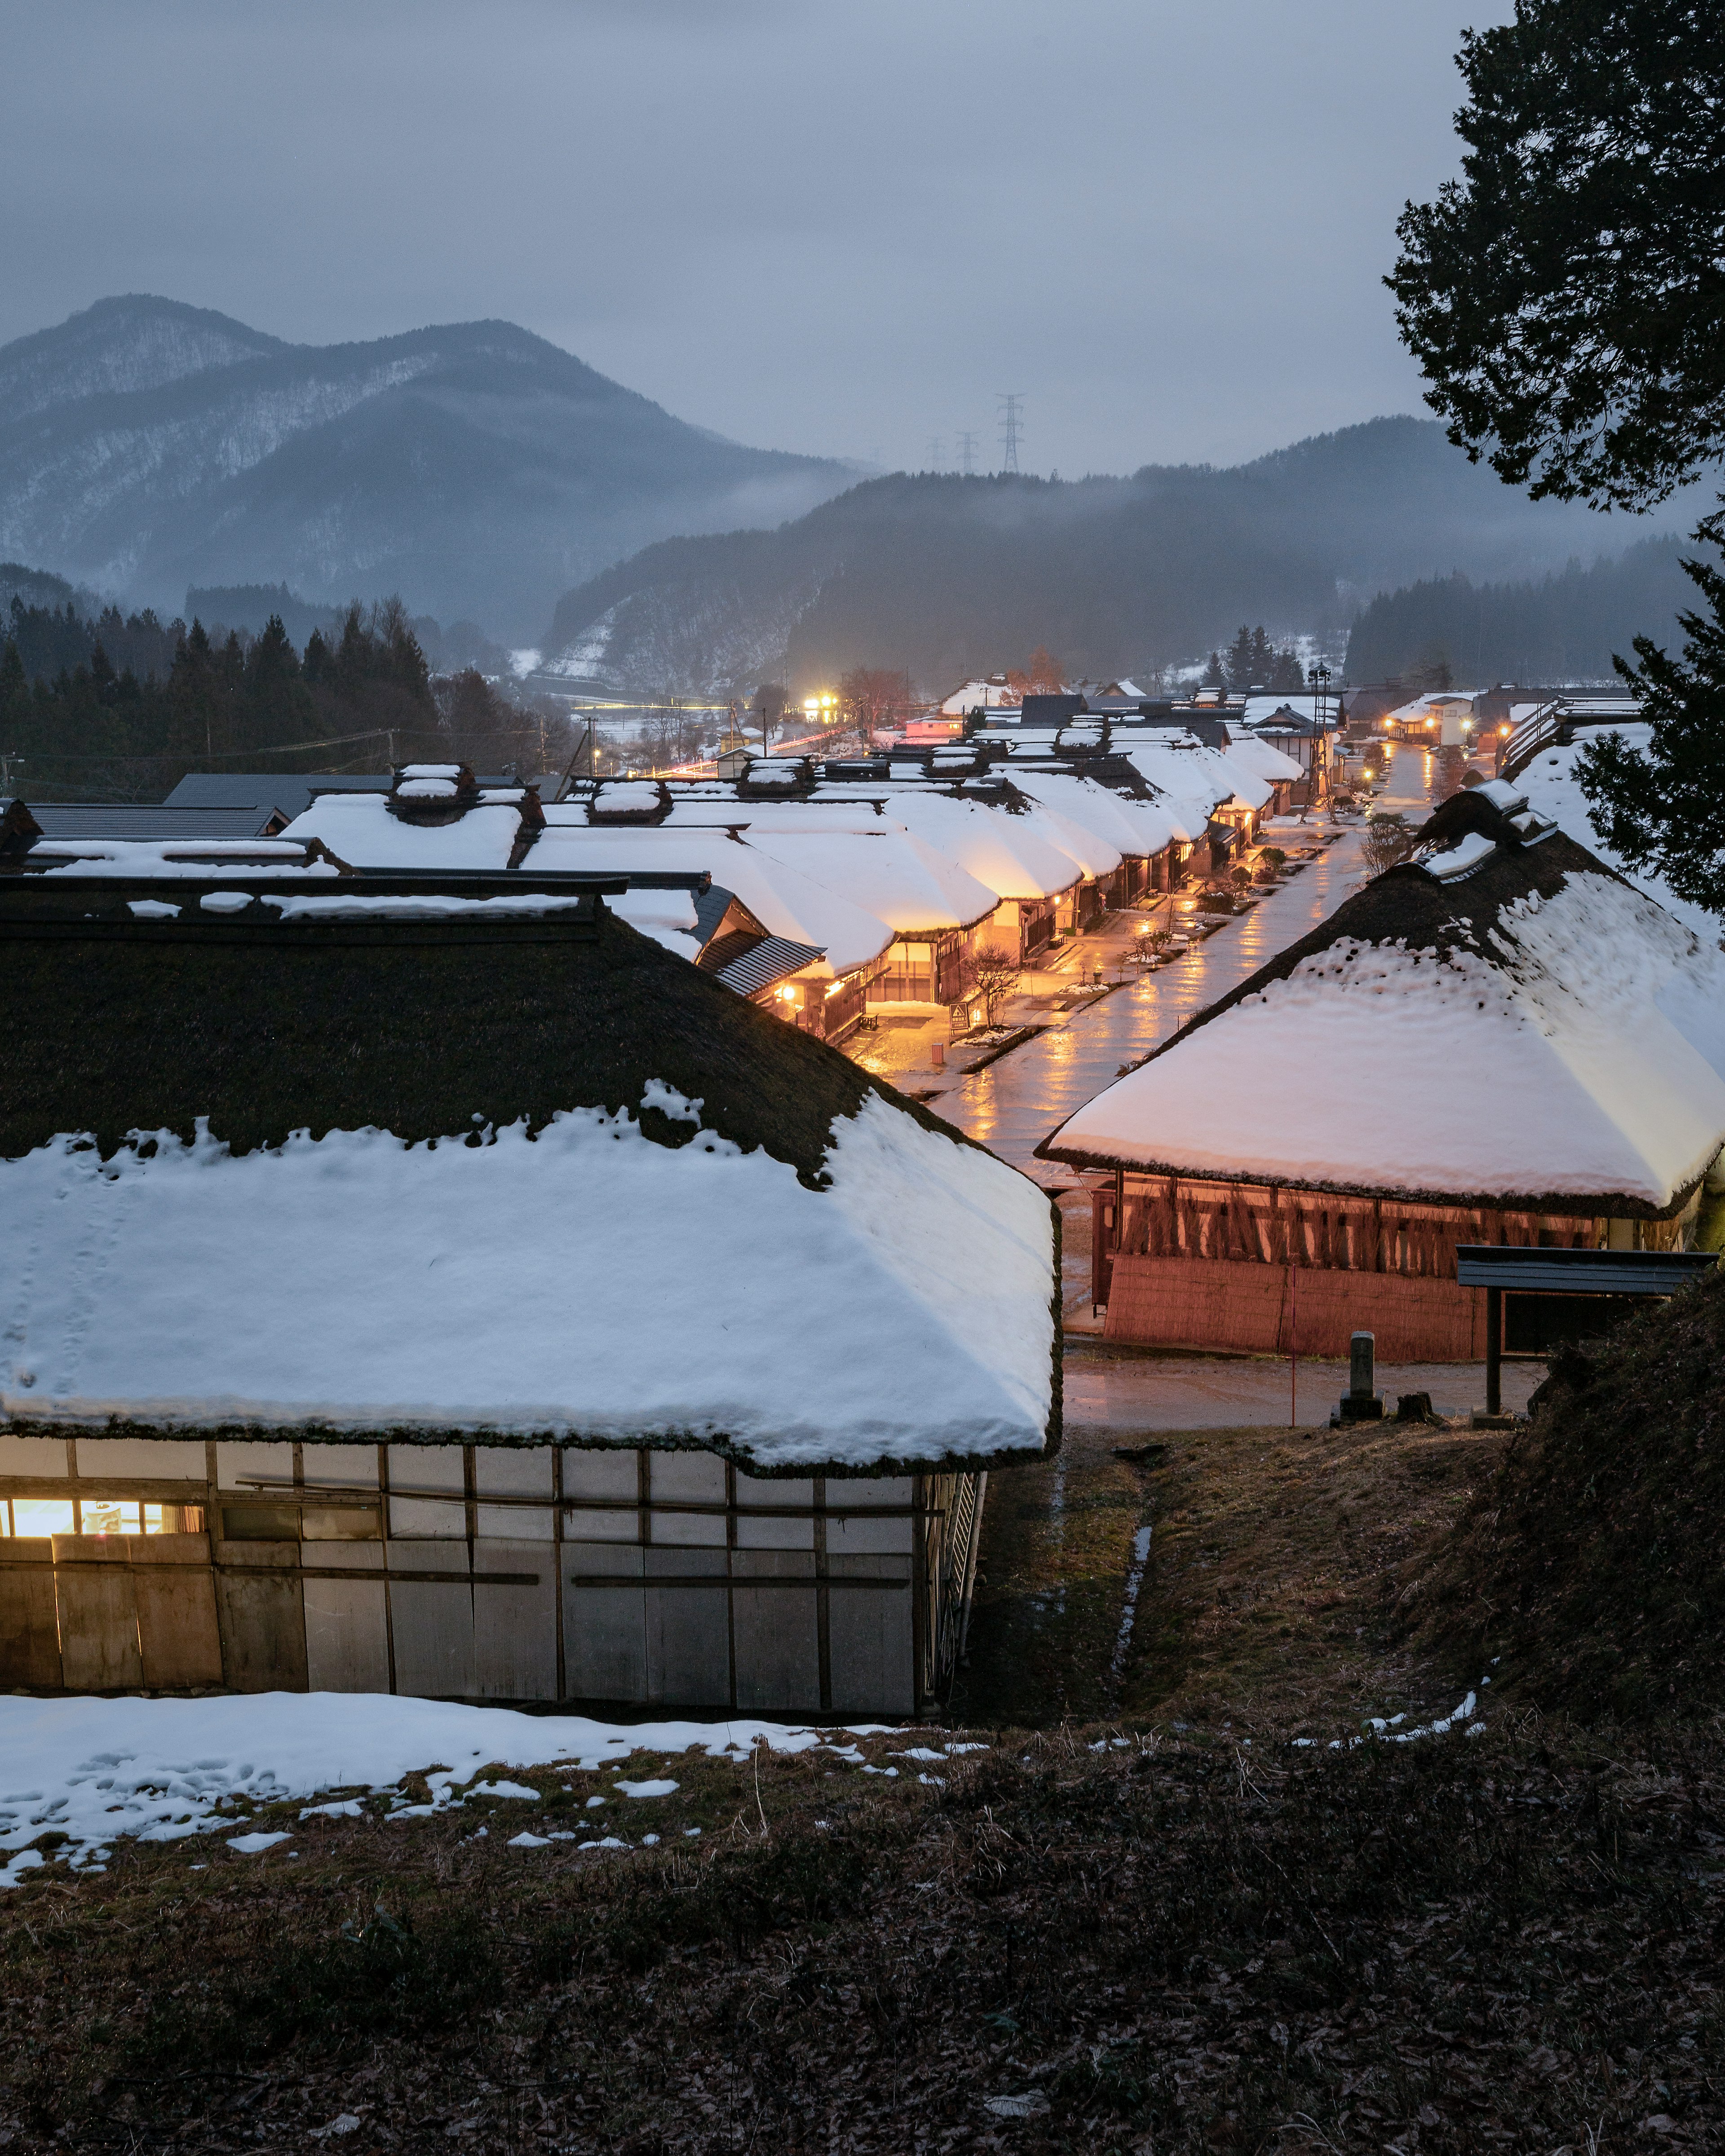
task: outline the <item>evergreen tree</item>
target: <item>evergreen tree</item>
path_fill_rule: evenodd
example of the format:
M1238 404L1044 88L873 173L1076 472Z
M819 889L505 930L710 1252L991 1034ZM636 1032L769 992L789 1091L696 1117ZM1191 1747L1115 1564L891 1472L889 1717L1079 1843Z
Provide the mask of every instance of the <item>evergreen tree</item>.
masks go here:
M1227 678L1221 656L1217 651L1211 650L1200 685L1206 689L1226 690Z
M1705 559L1686 558L1682 565L1707 603L1708 613L1686 610L1678 619L1686 635L1682 660L1674 659L1646 636L1634 639L1639 668L1616 658L1615 668L1638 696L1653 735L1645 751L1633 747L1615 732L1584 748L1576 761L1577 776L1600 838L1631 868L1658 872L1681 898L1725 915L1725 827L1720 821L1720 803L1725 800L1725 571ZM1696 539L1715 548L1725 544L1725 506L1697 526Z

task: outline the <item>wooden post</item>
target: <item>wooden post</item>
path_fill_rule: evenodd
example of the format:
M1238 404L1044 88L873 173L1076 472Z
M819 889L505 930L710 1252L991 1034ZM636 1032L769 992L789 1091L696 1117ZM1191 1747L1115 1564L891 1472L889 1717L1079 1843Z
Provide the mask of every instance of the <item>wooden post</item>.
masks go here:
M1495 1286L1486 1288L1486 1414L1494 1417L1501 1414L1501 1378L1502 1342L1503 1290Z

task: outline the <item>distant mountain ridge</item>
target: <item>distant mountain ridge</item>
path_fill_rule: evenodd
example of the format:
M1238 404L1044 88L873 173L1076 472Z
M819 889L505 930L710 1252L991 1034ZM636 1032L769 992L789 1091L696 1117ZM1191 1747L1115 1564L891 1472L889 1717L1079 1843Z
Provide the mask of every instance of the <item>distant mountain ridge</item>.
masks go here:
M841 463L747 448L682 421L516 325L490 321L427 328L365 343L319 347L290 344L220 315L146 295L105 300L62 324L0 346L0 556L29 562L132 603L174 610L187 586L279 583L328 603L399 591L414 609L478 619L494 634L520 639L540 629L558 593L661 536L781 523L835 493L855 476Z
M1676 500L1654 519L1607 518L1577 505L1531 502L1449 445L1437 422L1392 416L1314 438L1238 467L1146 466L1130 476L1065 481L901 474L857 485L780 530L662 541L565 595L542 643L551 668L646 692L731 692L782 675L802 692L860 665L904 667L930 691L1024 659L1045 643L1072 674L1104 679L1192 660L1230 636L1242 621L1265 623L1278 635L1324 632L1339 651L1353 613L1378 592L1460 570L1473 578L1532 578L1692 521L1692 508Z

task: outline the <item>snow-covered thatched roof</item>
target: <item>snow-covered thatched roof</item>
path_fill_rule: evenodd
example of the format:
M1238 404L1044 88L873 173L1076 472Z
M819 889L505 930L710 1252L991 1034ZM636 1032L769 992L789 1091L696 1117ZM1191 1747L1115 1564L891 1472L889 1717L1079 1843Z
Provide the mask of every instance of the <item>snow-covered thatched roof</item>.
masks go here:
M244 874L214 882L0 877L10 1015L0 1040L0 1430L239 1435L710 1446L761 1470L841 1471L1040 1454L1056 1424L1054 1235L1049 1200L1029 1181L804 1033L784 1025L626 926L577 886L515 877L406 893L389 880L343 876L302 889Z
M1415 859L1389 870L1069 1119L1041 1150L1066 1161L1452 1203L1654 1217L1677 1210L1725 1142L1725 959L1563 834L1476 792L1446 802L1424 828Z

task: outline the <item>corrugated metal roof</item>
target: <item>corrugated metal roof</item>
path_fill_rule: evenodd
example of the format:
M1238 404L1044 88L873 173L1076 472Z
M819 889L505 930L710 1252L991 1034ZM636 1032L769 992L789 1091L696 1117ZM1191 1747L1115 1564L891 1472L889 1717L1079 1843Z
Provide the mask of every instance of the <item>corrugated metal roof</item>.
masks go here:
M271 835L285 820L276 806L266 803L241 807L189 807L183 804L39 803L30 809L47 839L117 839L128 840L244 839Z
M717 968L716 977L740 994L749 996L790 977L823 956L821 947L770 936L756 942L749 950Z

